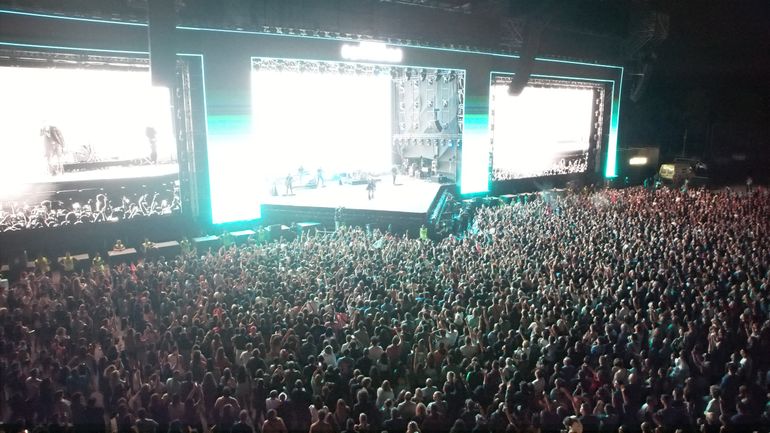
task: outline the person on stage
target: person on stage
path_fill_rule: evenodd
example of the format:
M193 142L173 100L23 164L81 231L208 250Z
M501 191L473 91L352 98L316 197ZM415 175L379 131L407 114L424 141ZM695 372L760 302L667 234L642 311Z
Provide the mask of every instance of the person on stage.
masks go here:
M42 128L40 133L43 138L44 144L45 156L48 168L50 174L55 176L62 173L63 171L62 157L64 152L64 141L62 133L56 126L49 125Z
M397 167L395 166L393 166L391 171L392 173L392 181L393 185L396 185L396 179L398 171Z
M374 177L370 178L367 185L368 199L371 200L374 198L374 192L376 188L376 185Z
M293 188L293 177L290 172L286 177L285 180L286 195L294 195Z
M316 187L319 188L321 187L325 187L324 175L323 174L323 169L319 167L317 170L316 179Z
M154 127L148 126L145 131L146 136L149 141L150 145L150 154L149 161L153 164L157 164L158 160L157 141L157 132Z

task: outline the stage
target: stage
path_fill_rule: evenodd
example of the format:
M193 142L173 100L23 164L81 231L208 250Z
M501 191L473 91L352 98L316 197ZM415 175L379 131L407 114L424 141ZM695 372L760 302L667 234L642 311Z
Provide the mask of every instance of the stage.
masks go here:
M294 194L263 197L262 208L263 221L267 224L286 223L306 221L317 221L328 227L334 227L336 210L343 207L342 218L344 223L360 225L371 224L384 228L390 226L396 229L407 229L424 224L427 220L427 216L442 191L452 187L428 180L417 179L399 175L394 186L391 176L381 176L377 180L373 198L368 200L367 185L355 185L327 182L326 187L314 188L294 188Z
M262 201L263 205L276 206L293 206L335 209L341 207L348 209L375 211L383 211L405 213L426 213L441 185L434 182L403 176L398 176L394 185L391 177L381 176L377 181L373 199L368 199L367 184L358 185L342 184L327 182L325 187L315 188L304 188L295 187L293 195L266 196ZM286 192L279 189L279 193Z

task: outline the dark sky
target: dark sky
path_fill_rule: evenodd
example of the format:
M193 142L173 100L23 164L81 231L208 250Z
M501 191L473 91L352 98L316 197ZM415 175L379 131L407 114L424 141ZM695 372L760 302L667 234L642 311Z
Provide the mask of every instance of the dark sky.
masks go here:
M670 9L671 21L670 37L660 46L661 62L666 65L668 74L687 77L693 75L699 76L740 77L767 77L770 67L770 1L704 1L702 7L692 7L696 1L673 2Z
M683 146L691 156L715 156L739 152L767 157L770 138L770 53L770 2L748 1L670 1L664 7L670 15L670 35L655 50L658 57L648 85L639 102L626 101L624 106L621 140L624 145L660 145L664 153L681 152Z

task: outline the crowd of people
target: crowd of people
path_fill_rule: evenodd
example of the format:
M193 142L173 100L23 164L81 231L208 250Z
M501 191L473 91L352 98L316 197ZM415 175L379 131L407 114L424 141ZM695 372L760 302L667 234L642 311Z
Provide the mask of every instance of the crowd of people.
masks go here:
M514 170L511 169L499 168L494 169L492 175L494 181L501 181L526 178L579 173L584 173L588 168L588 152L571 157L565 157L555 161L552 166L545 169L538 167L520 167Z
M130 264L96 266L83 273L30 273L0 292L0 419L6 432L33 430L55 432L354 432L696 432L767 432L769 419L770 315L770 193L757 187L751 192L630 188L589 193L543 194L534 200L478 209L464 235L428 240L342 226L332 234L265 243L254 242Z
M121 199L114 201L106 194L100 193L82 202L69 199L67 203L56 200L45 200L32 204L14 201L0 202L0 233L7 232L50 227L57 227L102 222L118 222L137 218L178 213L181 208L178 186L173 186L163 191L152 193L142 193L123 195Z

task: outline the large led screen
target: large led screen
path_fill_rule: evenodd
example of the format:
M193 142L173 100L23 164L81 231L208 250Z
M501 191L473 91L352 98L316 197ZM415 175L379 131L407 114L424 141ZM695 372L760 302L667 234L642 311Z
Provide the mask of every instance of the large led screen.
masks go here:
M347 75L313 72L256 71L252 76L252 110L255 141L263 143L264 174L269 177L285 176L301 167L309 171L320 169L329 174L357 171L380 173L391 169L391 80L389 75Z
M152 87L148 69L111 69L60 67L8 67L0 67L0 152L3 156L3 181L0 187L0 232L108 221L118 221L140 217L169 214L179 211L178 170L168 89Z
M494 84L492 88L492 111L493 180L497 181L586 172L588 167L594 109L594 92L593 88L567 87L542 87L528 86L518 95L510 95L507 84Z

